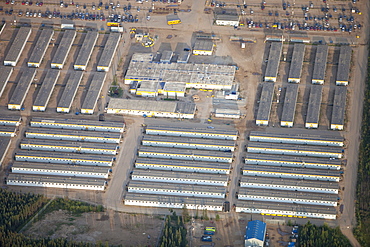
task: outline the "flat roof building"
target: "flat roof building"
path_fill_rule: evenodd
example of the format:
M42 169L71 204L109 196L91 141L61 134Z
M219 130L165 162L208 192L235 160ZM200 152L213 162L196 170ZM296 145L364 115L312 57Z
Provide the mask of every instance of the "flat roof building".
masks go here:
M49 118L33 117L30 122L30 126L33 127L51 128L58 129L84 130L89 131L117 132L122 133L124 132L125 124L124 122L115 122L111 121L107 122L89 120L79 119L55 119Z
M160 62L165 63L170 63L172 58L174 54L171 50L166 50L164 51L163 51L161 55Z
M99 61L97 64L97 71L99 71L108 72L117 49L119 43L121 38L121 34L119 33L110 33Z
M48 70L40 89L34 102L32 107L33 111L45 111L48 103L51 96L56 83L59 77L60 73L60 71L54 70Z
M250 246L257 247L263 247L264 245L265 238L266 232L266 223L263 222L258 220L253 220L255 221L249 221L247 226L246 229L245 241L244 246L247 247L252 247Z
M282 49L282 42L271 42L271 43L267 65L265 73L264 81L269 82L276 82L277 79L278 69L279 66Z
M16 66L17 63L30 35L32 30L31 27L21 27L18 32L8 51L8 52L4 59L4 65L9 66Z
M87 65L89 61L94 47L98 38L98 32L96 31L88 31L86 35L85 36L82 46L79 52L76 60L74 64L74 69L77 70L86 70Z
M330 128L333 130L343 130L344 128L345 121L346 99L347 89L343 87L336 87L335 89L334 96L333 107L331 119L331 123Z
M269 117L271 109L272 101L274 90L274 84L272 83L262 83L262 90L259 103L257 115L256 120L256 125L265 126L267 126L269 121Z
M352 50L353 49L349 46L341 46L340 51L340 53L338 63L338 67L336 79L336 85L342 85L347 86L349 83L349 78L351 62Z
M0 116L0 125L5 126L18 126L20 125L22 120L21 116Z
M318 128L319 122L320 110L322 98L322 91L323 89L321 85L312 85L311 87L307 112L306 119L305 127L308 128Z
M107 184L105 180L100 179L86 178L66 177L62 177L54 176L56 177L38 175L14 174L10 174L7 178L7 185L24 186L46 187L68 189L75 189L92 190L96 190L103 191Z
M166 16L167 24L169 25L173 25L180 24L181 22L181 21L177 14L171 14Z
M245 164L256 165L265 165L274 166L289 167L306 168L323 169L340 170L341 166L341 161L338 159L317 158L303 157L290 156L282 155L271 155L265 154L247 153L245 159Z
M0 137L0 164L2 167L5 158L9 149L11 142L11 138L9 137Z
M1 70L0 77L0 97L1 97L5 89L11 75L12 75L13 69L12 67L0 67L0 72Z
M297 97L298 95L298 85L288 85L286 89L286 92L284 100L283 110L281 120L281 127L293 127L295 115Z
M295 83L300 83L304 56L305 54L305 44L296 43L295 45L294 43L294 47L292 59L290 66L289 74L288 78L288 82Z
M214 44L212 40L196 40L196 41L193 48L193 55L212 55L214 48Z
M112 114L121 114L134 115L146 117L159 117L176 118L193 119L195 116L196 104L192 103L181 102L159 101L140 100L126 99L110 99L108 106L107 113Z
M15 137L16 135L17 128L14 126L0 126L0 136L3 137Z
M239 19L240 19L236 9L229 9L219 8L215 8L214 11L214 21L216 25L229 26L239 26Z
M179 55L178 54L177 63L188 63L190 56L191 52L190 54L190 51L181 51Z
M62 113L69 113L73 101L76 95L83 76L83 71L74 71L72 72L71 72L67 82L64 89L63 93L57 105L57 112ZM66 30L69 31L71 30Z
M43 59L52 37L54 33L53 29L49 28L44 28L41 32L40 36L38 38L34 48L29 59L27 63L28 67L36 67L36 68L40 67L41 63Z
M51 68L54 69L62 69L70 50L74 40L76 36L76 31L74 30L65 30L62 38L59 44L56 52L52 60L51 61Z
M12 95L8 103L8 109L11 110L21 110L22 107L27 94L31 85L36 74L36 70L32 68L25 68L27 69L22 69L22 74L18 82L17 83Z
M313 72L312 79L312 84L324 84L326 67L328 52L328 46L326 45L318 45L316 50L316 54L315 59Z
M92 79L88 90L83 103L81 107L81 113L86 114L93 114L102 90L104 83L105 83L106 73L101 73L95 72Z

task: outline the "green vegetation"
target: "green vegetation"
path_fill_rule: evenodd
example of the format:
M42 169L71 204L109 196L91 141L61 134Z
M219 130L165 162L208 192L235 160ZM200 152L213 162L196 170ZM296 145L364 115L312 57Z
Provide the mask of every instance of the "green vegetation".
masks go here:
M185 227L182 218L183 217L177 216L175 212L170 216L167 216L165 220L165 224L160 242L160 247L186 247L187 245L186 234L187 236L187 231Z
M20 228L48 202L48 199L41 195L15 193L0 189L0 247L12 247L16 246L29 247L45 247L49 246L60 247L98 247L107 246L109 245L100 243L96 244L85 243L68 241L64 239L51 239L47 238L43 239L33 239L17 232ZM76 214L84 212L95 211L101 211L104 209L100 206L91 206L85 203L59 198L50 203L48 207L45 211L51 211L61 209L68 210L72 213Z
M300 227L299 231L299 235L298 242L300 247L346 247L351 246L349 241L340 231L339 227L335 228L331 228L325 224L322 226L318 226L311 224L309 220L305 225Z
M123 89L121 87L117 86L112 86L111 88L110 86L109 92L109 96L112 97L117 98L121 98L123 95Z
M362 246L370 246L370 66L368 65L368 74L363 110L362 127L361 140L359 154L359 159L357 183L357 193L356 210L357 226L354 231L354 235ZM370 63L370 55L368 58L368 64Z

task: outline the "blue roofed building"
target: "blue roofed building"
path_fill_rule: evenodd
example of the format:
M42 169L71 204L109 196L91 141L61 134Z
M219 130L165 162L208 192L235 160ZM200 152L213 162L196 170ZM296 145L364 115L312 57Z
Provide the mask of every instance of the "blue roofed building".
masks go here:
M263 247L266 233L266 223L263 222L258 220L248 222L246 229L245 242L245 247Z

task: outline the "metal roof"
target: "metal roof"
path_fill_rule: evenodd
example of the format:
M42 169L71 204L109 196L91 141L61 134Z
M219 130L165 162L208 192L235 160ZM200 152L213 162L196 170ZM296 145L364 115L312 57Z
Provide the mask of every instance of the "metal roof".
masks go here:
M57 107L60 108L66 108L70 109L71 106L74 98L77 93L78 89L79 86L83 76L83 72L81 71L72 71L66 84L62 95L58 103Z
M8 149L11 142L11 138L9 137L0 137L0 166L3 161L3 160L6 155Z
M257 131L251 131L250 133L250 137L259 137L257 136L264 137L269 137L279 139L281 139L282 144L285 140L289 140L316 141L322 141L335 142L339 142L339 143L344 141L344 138L338 133L336 132L322 131L313 130L315 131L308 130L294 129L295 128L287 130L281 129L277 130ZM291 84L294 86L298 86L299 85Z
M307 175L312 176L323 176L340 177L340 171L334 170L313 169L303 168L282 167L267 166L257 165L245 165L242 170L258 171L262 171L274 173L297 174Z
M312 77L313 80L324 80L325 78L326 65L327 61L328 51L328 46L326 45L318 45L316 50L316 54L315 59L313 72Z
M10 77L11 76L13 71L13 67L1 66L0 67L0 72L1 70L0 77L0 98L2 94L3 93L6 86Z
M106 73L104 72L95 72L92 79L88 90L83 103L81 109L94 110L94 109L96 105L106 78Z
M78 65L82 66L86 66L90 58L92 52L97 40L98 36L98 32L96 31L88 31L85 36L82 46L78 54L77 58L74 63L75 66L79 66Z
M272 143L253 142L249 142L248 145L248 149L251 148L262 148L266 149L285 150L293 150L311 152L333 153L338 154L342 154L342 148L329 146L324 148L320 146L308 145L294 145L290 144Z
M120 41L121 35L120 33L110 33L99 61L97 64L97 67L110 67L110 65L114 56L114 54Z
M8 51L8 52L4 59L4 63L7 62L12 62L17 63L18 60L28 39L28 38L30 35L32 30L31 27L21 27L18 32Z
M213 42L210 40L196 40L196 42L195 42L193 50L211 51L213 50L213 46L214 46Z
M97 173L108 173L111 168L107 167L95 166L84 166L80 165L62 164L43 163L23 162L19 162L15 161L12 166L12 169L18 168L19 169L32 169L50 171L61 171L76 172Z
M346 100L347 88L345 87L337 86L335 89L334 96L333 107L331 119L331 124L340 125L344 125L344 121L346 105Z
M256 120L261 120L268 121L270 113L272 101L274 90L274 83L270 83L267 82L263 83L262 84L262 89L259 106L258 109L257 116Z
M197 156L216 157L223 158L227 158L231 159L233 155L231 152L214 151L210 150L203 150L191 149L171 148L156 147L144 146L140 146L139 150L137 151L140 153L151 153L176 154L180 155Z
M56 52L54 56L51 61L51 64L54 64L63 65L68 55L69 51L76 36L76 31L74 30L65 30L62 38L59 44Z
M17 83L12 95L10 99L8 104L17 105L21 106L23 103L30 87L36 74L36 70L32 68L25 68L23 69L22 70L22 74L18 82Z
M280 61L281 54L282 50L282 42L271 42L271 44L269 54L268 61L265 73L265 77L272 77L276 78L277 77L278 69Z
M266 232L266 223L263 222L258 220L253 220L255 221L249 221L247 226L246 228L246 232L245 239L257 239L261 241L264 241Z
M287 84L286 94L285 94L283 110L281 120L283 122L294 122L295 111L296 109L296 104L298 93L298 85L294 84L289 84L288 86Z
M17 157L22 156L32 157L43 158L64 159L82 160L95 161L100 161L111 162L114 160L114 156L101 155L89 154L85 154L67 153L51 152L31 151L27 151L21 150L15 153L16 158Z
M296 43L295 45L294 43L294 47L292 59L290 66L289 74L289 78L296 79L300 79L301 75L302 68L304 56L305 54L305 44Z
M40 88L36 98L33 104L33 106L35 106L46 107L53 91L55 85L58 79L60 74L60 70L53 70L49 69Z
M10 116L0 116L0 125L4 125L4 122L16 122L18 123L22 121L22 120L21 116L12 116L8 115ZM15 123L14 125L16 125Z
M211 181L225 183L228 181L228 176L224 174L213 174L197 173L177 172L168 171L148 170L140 170L136 169L132 171L132 176L146 176L164 178L168 178L187 179L196 180L207 181Z
M308 106L306 120L306 124L312 123L317 124L319 123L320 107L321 106L322 94L323 87L320 85L311 85L311 88L310 93Z
M37 40L37 41L28 61L28 63L40 64L45 54L50 42L52 37L54 33L53 29L49 28L46 28L42 30L40 35Z
M101 143L77 142L63 141L57 140L53 140L33 139L23 139L20 144L21 146L24 145L38 145L48 147L65 147L78 148L89 149L110 150L116 150L117 148L117 144L106 143L102 144Z
M15 126L4 126L0 125L0 132L10 133L13 134L15 133L17 129L16 130Z
M34 128L30 127L26 132L26 134L42 134L60 136L73 136L77 137L94 138L94 137L99 138L107 138L120 139L121 135L120 133L112 132L107 132L87 131L77 131L65 129L58 129L38 128Z
M337 76L336 81L341 81L348 82L349 78L349 73L351 64L352 48L349 46L341 46L340 50L340 54L338 62Z
M199 149L205 149L201 147L203 146L201 145L211 145L216 147L221 146L219 147L226 146L231 147L235 147L235 142L231 140L218 140L216 143L215 141L211 139L199 138L177 137L162 136L154 135L145 135L142 140L143 141L159 142L166 143L173 143L194 144L198 144L200 145Z

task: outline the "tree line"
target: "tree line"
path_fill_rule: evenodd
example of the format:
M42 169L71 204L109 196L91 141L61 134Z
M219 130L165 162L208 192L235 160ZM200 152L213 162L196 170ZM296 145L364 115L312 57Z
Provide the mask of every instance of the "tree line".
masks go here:
M187 245L187 241L186 237L187 233L186 227L184 226L183 217L179 216L178 217L174 211L173 213L170 217L170 215L166 216L165 223L162 236L160 242L160 247L186 247Z

